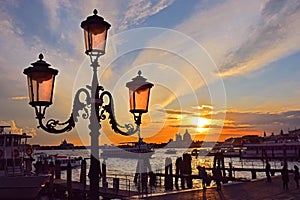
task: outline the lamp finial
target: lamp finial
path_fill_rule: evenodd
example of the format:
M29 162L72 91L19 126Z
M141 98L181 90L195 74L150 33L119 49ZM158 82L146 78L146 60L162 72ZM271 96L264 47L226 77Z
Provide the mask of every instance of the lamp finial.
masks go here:
M94 9L93 14L96 15L97 15L98 12L97 9Z
M39 58L41 61L44 57L42 53L40 53L38 58Z

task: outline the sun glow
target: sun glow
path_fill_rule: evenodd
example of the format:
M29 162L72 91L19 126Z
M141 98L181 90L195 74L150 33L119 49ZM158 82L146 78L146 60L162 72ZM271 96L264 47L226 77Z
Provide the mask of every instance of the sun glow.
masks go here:
M200 117L196 117L192 119L193 123L193 124L197 125L196 131L199 132L203 133L204 132L208 130L207 126L210 124L210 120L206 118Z

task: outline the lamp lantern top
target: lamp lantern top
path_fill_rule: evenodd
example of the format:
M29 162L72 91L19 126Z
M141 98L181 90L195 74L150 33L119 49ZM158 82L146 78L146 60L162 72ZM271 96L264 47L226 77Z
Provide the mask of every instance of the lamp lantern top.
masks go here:
M102 16L97 15L98 12L95 8L93 12L94 14L95 15L88 16L87 19L81 22L81 26L84 30L84 34L86 51L84 52L88 55L92 55L91 54L96 52L97 54L102 55L105 53L105 46L107 35L107 30L112 26L107 22L106 22Z
M35 62L30 64L34 67L31 67L31 66L25 69L24 69L23 73L30 76L33 72L42 72L54 75L55 77L58 73L58 70L52 68L48 68L52 65L43 60L44 58L43 54L41 52L38 57L40 59Z
M142 73L140 69L138 72L138 76L134 77L131 82L126 83L126 88L127 86L130 90L134 91L139 90L145 88L152 88L154 85L151 83L146 81L147 79L142 76Z

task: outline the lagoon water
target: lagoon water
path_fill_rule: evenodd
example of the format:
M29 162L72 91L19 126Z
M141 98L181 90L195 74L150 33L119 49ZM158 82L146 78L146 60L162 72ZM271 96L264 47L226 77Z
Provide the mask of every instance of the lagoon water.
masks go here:
M138 159L111 158L106 159L107 177L126 177L132 182L136 170ZM177 158L182 156L184 152L185 153L189 153L194 149L184 149L176 148L176 154L166 154L167 148L160 149L155 149L155 153L150 159L150 164L153 172L164 172L165 160L168 157L172 159L173 168L173 172L175 175L175 162ZM232 158L225 158L225 166L228 167L230 161L234 167L260 168L264 168L265 164L262 160L241 160L237 157ZM54 154L74 156L80 156L84 158L90 158L90 149L82 149L80 150L51 150L35 151L38 152L44 152L48 154ZM201 156L197 158L192 157L192 174L198 174L197 166L213 167L213 156ZM237 178L242 178L251 179L251 172L236 172L232 175ZM80 167L72 169L72 179L79 182L80 176ZM282 161L270 161L271 168L276 169L282 168ZM300 167L300 162L288 162L288 168L292 170L294 165L298 165ZM201 180L193 180L193 187L201 187ZM257 173L257 178L265 178L265 173ZM62 171L62 179L66 179L66 171ZM87 159L87 174L89 169L89 159ZM104 160L100 158L101 164Z

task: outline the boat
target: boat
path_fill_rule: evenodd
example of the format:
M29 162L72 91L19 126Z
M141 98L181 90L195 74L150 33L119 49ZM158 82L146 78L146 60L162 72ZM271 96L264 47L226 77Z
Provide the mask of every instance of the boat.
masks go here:
M244 143L243 145L243 149L241 152L241 158L246 159L267 159L272 160L270 159L276 160L274 159L284 160L288 159L289 160L300 160L300 134L294 134L294 132L290 130L288 134L272 135L268 137L265 137L263 141L258 143Z
M49 177L49 174L36 174L32 172L32 159L31 155L33 152L31 145L27 144L27 139L32 137L25 133L21 134L7 132L6 129L11 129L11 126L6 125L4 126L1 125L0 128L0 199L33 199L38 196L39 192L45 184Z
M167 149L165 153L166 154L176 154L178 152L174 149Z
M47 153L43 152L38 152L33 155L34 159L35 157L36 162L33 164L36 169L39 167L38 164L38 162L41 166L43 165L47 162L48 166L52 161L54 165L58 160L60 162L60 166L62 170L68 169L67 168L68 162L70 162L71 166L71 168L75 168L81 166L82 157L80 156L58 155L60 154L58 154L48 155Z
M104 146L104 148L102 148L102 152L100 156L105 159L110 158L125 158L129 159L140 158L149 158L154 154L154 150L151 145L148 144L143 141L142 138L139 138L138 142L136 142L122 143L122 145L116 146Z
M244 144L244 148L245 148L241 153L241 158L246 159L281 159L300 160L300 142L284 142L280 143L268 143L248 144Z
M201 149L198 149L196 148L191 151L191 156L198 158L200 156L204 157L202 156L208 156L210 152L205 148Z

